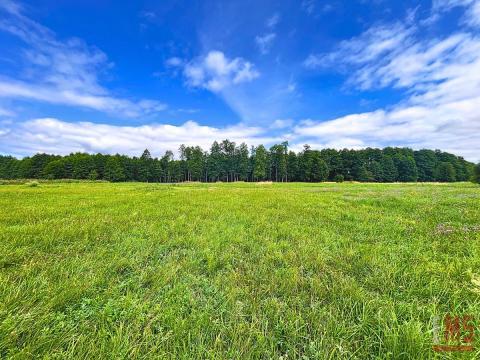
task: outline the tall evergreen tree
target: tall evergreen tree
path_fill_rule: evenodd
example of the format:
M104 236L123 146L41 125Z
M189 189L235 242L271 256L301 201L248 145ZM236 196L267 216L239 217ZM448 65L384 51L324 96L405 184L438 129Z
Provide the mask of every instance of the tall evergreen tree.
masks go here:
M414 157L418 170L418 180L424 182L435 181L435 172L437 165L437 158L435 152L431 150L427 150L423 150L415 151L414 153Z
M92 156L88 154L77 153L70 155L70 157L72 164L72 172L73 178L78 179L87 179L91 171L95 170L95 164L94 160Z
M249 170L249 152L247 144L243 143L237 148L237 156L238 170L239 176L241 181L246 181L248 180Z
M298 181L298 161L297 154L293 151L289 151L287 159L287 173L288 181Z
M65 162L62 158L62 160L55 160L50 162L43 168L41 177L45 178L46 179L60 179L65 178Z
M382 181L385 182L394 182L397 180L398 176L398 172L393 160L390 156L384 156L381 161L380 165L382 169Z
M298 155L299 175L299 181L303 181L307 182L311 181L312 175L311 173L313 160L311 147L307 144L305 145L304 146L303 151Z
M235 156L236 150L235 152L236 144L225 138L220 145L222 153L222 172L224 177L227 182L236 180L236 171Z
M266 179L267 157L267 151L263 145L259 145L255 150L254 164L253 173L253 177L254 181L261 181Z
M315 182L319 182L326 181L328 177L329 171L327 163L323 160L319 151L313 151L311 157L311 165L310 176L309 181Z
M170 165L171 164L173 163L173 152L171 151L166 151L165 155L161 158L160 162L163 176L163 181L168 183L173 181L172 180L172 169Z
M202 181L204 178L205 161L204 157L204 153L202 149L198 146L194 147L191 147L187 153L188 157L187 158L187 163L189 178L190 181Z
M400 154L394 157L394 162L397 168L398 174L398 180L402 182L413 182L417 181L418 177L418 171L415 162L414 158L411 156L407 156Z
M375 179L371 171L368 170L366 165L364 164L362 164L357 171L357 174L356 178L358 181L365 182L371 182L375 181Z
M106 160L105 167L105 179L109 181L114 182L124 181L125 179L125 175L122 168L121 163L118 157L119 156L111 156Z
M270 149L270 154L271 154L270 158L271 162L270 166L272 174L271 175L272 179L276 181L286 181L287 175L287 155L288 143L284 142L285 143L273 145Z

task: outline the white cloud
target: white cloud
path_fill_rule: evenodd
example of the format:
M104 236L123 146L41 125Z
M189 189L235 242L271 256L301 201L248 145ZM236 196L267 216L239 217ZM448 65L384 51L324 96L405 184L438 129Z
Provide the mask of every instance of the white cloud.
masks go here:
M425 21L428 23L432 23L436 21L441 17L442 13L448 12L454 8L459 7L465 7L465 13L462 19L462 23L468 25L472 27L480 27L480 0L434 0L432 3L432 9L430 17Z
M480 143L477 138L480 128L480 49L480 37L478 33L465 31L439 38L419 40L417 27L398 24L390 27L386 26L374 27L357 37L341 43L337 50L329 54L310 56L305 62L306 66L312 68L335 68L349 74L347 84L365 90L391 87L405 90L407 95L406 99L389 110L380 110L368 113L354 114L324 122L316 121L309 121L296 127L294 133L298 136L323 140L323 144L358 140L369 146L405 145L417 148L437 148L455 153L477 162L480 158Z
M190 121L178 126L162 124L156 124L137 126L117 126L87 122L71 123L52 118L44 118L27 121L22 123L0 126L0 152L4 151L22 156L42 152L61 154L66 154L77 151L93 153L97 152L114 154L115 153L138 155L147 147L156 156L160 156L167 150L176 151L180 144L193 145L199 145L205 150L209 149L213 141L227 138L238 143L245 142L251 145L270 144L280 140L266 135L263 129L240 124L219 128L199 125L195 122Z
M155 12L146 10L142 11L141 11L139 15L140 17L148 21L152 21L156 19L157 16Z
M315 58L309 58L306 62L308 66L339 67L350 74L347 84L357 87L363 90L390 87L406 89L411 94L410 101L416 103L424 101L446 102L468 98L480 93L480 37L476 34L466 32L458 33L442 38L427 40L417 40L412 29L398 28L393 32L374 35L372 29L358 37L341 44L337 51Z
M165 63L168 66L176 67L178 66L182 66L183 64L183 60L181 58L177 57L172 57L168 59L167 59Z
M477 0L433 0L432 3L432 10L435 11L447 11L455 7L464 6L469 6Z
M21 5L16 2L9 0L1 0L0 3L0 8L2 8L6 11L12 14L20 14L22 10L22 9Z
M186 77L188 85L194 87L202 87L214 92L219 92L226 88L242 83L252 81L260 75L253 64L241 58L229 59L225 56L223 52L217 51L210 51L206 56L198 58L185 65L184 70L184 76Z
M137 117L151 113L165 110L167 106L165 104L151 100L141 100L135 103L128 100L112 97L107 95L93 94L79 90L46 86L17 81L10 79L0 80L0 97L6 97L18 99L26 99L46 102L54 104L78 106L102 111L121 114L128 117Z
M480 103L480 95L470 101L466 100L442 104L435 106L399 106L389 111L380 110L368 113L354 114L324 122L314 121L308 121L295 127L293 133L298 142L300 138L305 142L313 142L322 147L330 147L341 148L346 146L346 139L351 143L361 147L408 146L417 149L424 148L439 149L463 156L472 161L480 161L480 145L476 136L480 131L480 113L474 104Z
M293 124L294 123L293 119L278 119L274 121L273 121L271 125L270 124L270 129L283 129L290 128Z
M480 27L480 1L476 0L478 1L476 1L472 3L470 8L466 15L465 20L466 23L473 27Z
M398 22L397 24L382 25L372 27L359 36L350 40L342 41L334 52L326 54L312 54L307 57L304 62L304 66L310 69L336 67L346 65L362 65L368 62L381 59L385 55L409 43L409 39L415 28L408 28Z
M265 54L269 53L271 47L276 37L276 33L269 33L262 36L256 36L255 39L256 44L259 49L260 52L265 55Z
M280 19L280 15L277 13L276 13L271 16L271 17L267 19L266 24L267 27L269 28L273 28L279 23Z
M292 82L288 84L286 90L289 93L295 93L297 89L297 84L293 82Z
M303 0L301 4L301 6L302 10L306 12L309 15L315 14L314 13L317 8L317 4L318 5L316 0ZM330 12L334 9L334 5L330 3L326 3L324 1L319 8L319 12L326 13Z
M201 110L200 109L190 108L178 108L180 109L176 109L175 111L180 113L184 113L191 114L197 113Z
M14 112L5 108L0 106L0 117L12 117L16 114Z
M303 0L301 4L301 7L306 13L311 14L314 12L315 8L315 0Z
M114 65L108 61L107 56L97 48L89 46L79 39L71 38L61 42L52 31L23 15L20 7L9 1L1 1L0 6L0 29L22 40L28 46L22 53L23 68L18 77L0 77L0 97L15 99L19 98L66 105L77 106L134 117L164 110L167 106L160 102L152 100L142 100L138 101L117 97L100 84L99 77L103 72Z

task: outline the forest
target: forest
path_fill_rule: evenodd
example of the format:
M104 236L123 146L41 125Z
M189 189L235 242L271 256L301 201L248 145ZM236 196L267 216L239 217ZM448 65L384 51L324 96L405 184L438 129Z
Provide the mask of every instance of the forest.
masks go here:
M239 145L229 140L219 142L215 141L209 151L204 151L201 147L180 145L179 158L175 159L172 151L167 151L161 158L154 158L147 149L138 157L133 156L75 153L65 156L51 155L42 153L20 159L10 156L0 156L0 179L75 179L104 180L112 182L132 181L147 182L176 182L189 181L212 182L220 181L227 182L239 181L312 182L332 181L389 182L446 182L467 181L478 176L478 167L459 156L437 150L413 150L409 148L399 148L387 147L383 149L368 148L361 150L337 150L331 149L315 150L306 144L301 152L290 151L287 142L274 145L268 149L262 145L249 147L244 143Z

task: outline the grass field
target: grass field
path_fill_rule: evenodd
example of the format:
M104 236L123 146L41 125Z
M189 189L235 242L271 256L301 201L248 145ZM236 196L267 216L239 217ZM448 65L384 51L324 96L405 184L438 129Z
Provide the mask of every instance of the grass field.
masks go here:
M466 353L436 353L431 350L434 322L446 314L470 314L480 319L480 186L471 184L192 184L170 185L160 184L50 183L37 186L0 185L0 358L176 358L275 359L392 358L473 358L480 355L479 349ZM480 343L480 334L477 327L475 344Z

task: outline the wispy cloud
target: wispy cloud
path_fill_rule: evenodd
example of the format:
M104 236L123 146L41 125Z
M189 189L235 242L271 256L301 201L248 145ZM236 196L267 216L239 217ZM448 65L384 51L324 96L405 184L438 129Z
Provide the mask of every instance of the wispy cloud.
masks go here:
M301 4L301 7L306 13L311 14L314 12L316 4L316 1L314 0L303 0Z
M183 65L183 63L184 63L182 59L178 57L170 57L172 58L168 58L165 62L165 65L171 67L175 67Z
M465 20L466 23L473 27L480 27L480 0L479 2L478 0L471 3L469 10L466 15Z
M271 125L270 126L271 129L286 129L291 127L294 123L293 119L278 119L274 121L273 121Z
M89 46L80 39L72 38L62 41L58 40L55 33L24 15L21 7L15 3L3 0L0 4L0 29L20 39L27 47L21 52L23 67L16 78L4 76L0 77L0 96L6 98L19 99L27 99L51 103L83 107L130 117L140 116L164 110L167 106L159 101L143 99L136 101L115 96L106 88L100 84L99 75L114 66L108 59L106 54L94 47Z
M276 37L276 33L269 33L262 36L256 36L255 41L258 48L262 55L263 53L264 55L269 53L274 41Z
M0 117L11 117L15 115L16 114L12 111L6 108L0 106Z
M19 15L21 14L22 10L22 6L17 2L15 2L11 0L1 0L0 3L0 8L2 8L6 11L12 14Z
M380 25L372 27L358 37L349 40L343 41L339 44L334 52L323 54L311 54L304 60L304 66L309 69L322 69L334 67L338 70L345 69L345 65L356 65L360 66L372 62L381 61L384 55L398 50L402 47L409 44L410 36L416 30L412 27L407 27L403 24L398 23L394 24Z
M322 2L319 7L316 0L303 0L301 3L301 9L309 15L313 15L316 13L326 13L330 12L334 9L334 5L330 3L326 2Z
M152 21L156 19L157 17L157 16L154 11L144 10L139 13L139 17L148 21Z
M267 27L272 29L276 27L280 20L280 15L277 13L276 13L271 16L271 17L267 19L266 24Z
M427 25L433 23L439 19L443 13L447 12L455 8L461 7L465 8L465 13L461 20L462 23L472 27L480 27L480 0L433 0L432 5L431 11L431 15L424 21Z

